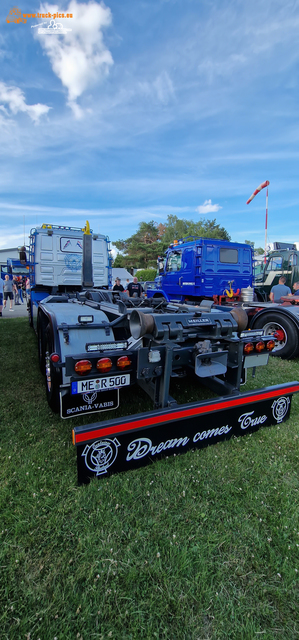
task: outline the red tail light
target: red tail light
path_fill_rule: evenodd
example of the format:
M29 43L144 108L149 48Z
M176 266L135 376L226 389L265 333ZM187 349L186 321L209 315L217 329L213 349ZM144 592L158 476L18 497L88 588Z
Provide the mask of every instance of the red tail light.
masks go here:
M60 359L59 355L57 353L53 353L50 357L50 360L54 363L58 363Z
M274 349L275 345L275 341L273 340L269 340L266 345L267 350L272 351Z
M82 375L91 371L92 367L92 365L90 361L88 360L81 360L76 363L74 368L75 368L76 373Z
M245 354L249 354L254 350L254 346L253 343L249 342L251 343L246 343L243 350Z
M255 346L256 351L260 352L264 350L265 349L265 345L263 341L259 341Z
M117 359L117 367L120 369L124 369L132 364L132 362L128 356L123 356Z
M105 373L110 371L112 367L112 362L110 358L102 358L97 361L97 368L100 372Z

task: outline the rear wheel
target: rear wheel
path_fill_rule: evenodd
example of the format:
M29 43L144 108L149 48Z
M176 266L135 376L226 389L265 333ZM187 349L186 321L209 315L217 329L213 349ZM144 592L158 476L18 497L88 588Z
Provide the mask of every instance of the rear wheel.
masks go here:
M264 329L265 335L273 335L277 340L275 348L271 353L271 355L280 357L284 359L291 359L297 355L299 344L298 329L292 321L288 318L283 316L278 313L266 313L257 319L252 328L257 329Z
M45 353L46 349L45 336L46 324L41 315L39 315L37 327L38 347L38 352L39 364L40 370L43 375L45 375Z
M45 332L45 365L46 387L47 400L49 405L53 412L59 412L60 404L59 392L59 388L61 383L61 371L55 368L50 358L50 357L54 350L54 344L51 329L49 324Z
M33 327L33 321L32 310L31 303L31 299L29 296L29 299L27 301L27 308L28 314L29 326L32 327Z

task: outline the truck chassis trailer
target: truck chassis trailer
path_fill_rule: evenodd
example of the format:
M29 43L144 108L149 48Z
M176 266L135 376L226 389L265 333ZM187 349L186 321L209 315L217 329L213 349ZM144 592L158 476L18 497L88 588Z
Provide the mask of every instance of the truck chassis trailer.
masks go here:
M126 295L104 291L88 290L72 295L50 296L39 303L37 319L38 349L41 370L45 376L48 402L53 411L59 411L62 419L82 414L115 409L119 406L119 390L137 384L151 397L154 409L175 406L176 402L170 395L170 382L172 378L193 375L199 384L207 386L218 395L240 394L240 386L246 381L247 369L267 365L269 354L276 344L272 337L264 336L262 330L239 332L246 315L242 310L214 308L211 302L202 302L199 307L171 304L157 300L128 299Z
M181 304L154 297L150 300L130 299L126 294L107 290L111 286L108 241L104 236L93 237L87 222L85 230L47 225L32 233L30 255L31 297L29 303L29 318L37 333L39 365L45 378L48 405L63 418L115 410L119 406L121 389L131 392L131 387L138 385L149 395L153 404L153 412L103 422L73 430L73 440L77 447L78 482L87 482L92 477L140 465L168 451L182 451L217 441L287 419L290 409L292 395L299 390L299 384L295 382L246 394L241 394L240 387L246 380L247 370L266 365L278 338L265 334L262 328L247 330L248 314L239 306L229 308L216 305L210 300L203 300L198 304ZM220 397L216 400L179 406L170 393L170 379L192 375L199 385L205 385ZM96 256L99 289L94 286L92 256ZM78 272L82 264L81 285Z

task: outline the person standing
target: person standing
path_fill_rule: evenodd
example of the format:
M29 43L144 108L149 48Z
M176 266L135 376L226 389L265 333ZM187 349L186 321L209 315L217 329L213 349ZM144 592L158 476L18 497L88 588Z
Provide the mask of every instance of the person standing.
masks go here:
M23 294L22 285L23 287L22 279L23 278L19 277L16 283L16 285L18 289L19 299L21 304L24 304Z
M130 282L127 288L127 290L129 294L130 297L141 297L143 290L142 286L138 281L137 277L133 277L133 282Z
M122 284L121 286L121 282L120 278L117 277L115 281L115 283L113 287L113 291L117 291L124 292L124 288Z
M293 289L294 293L292 294L296 297L299 297L299 282L295 282L293 285Z
M2 317L3 300L3 280L0 276L0 317Z
M292 295L291 293L291 289L287 286L285 285L286 279L283 275L279 278L279 282L278 284L273 286L270 293L270 301L276 303L282 302L281 301L281 297Z
M30 294L30 279L28 276L26 279L26 297L28 301L28 297Z
M13 288L14 300L15 306L18 305L20 305L19 297L18 280L17 276L13 276Z
M4 310L6 307L6 303L9 298L10 301L10 311L14 311L12 307L13 297L13 280L9 279L9 275L5 275L5 279L3 288L4 292Z

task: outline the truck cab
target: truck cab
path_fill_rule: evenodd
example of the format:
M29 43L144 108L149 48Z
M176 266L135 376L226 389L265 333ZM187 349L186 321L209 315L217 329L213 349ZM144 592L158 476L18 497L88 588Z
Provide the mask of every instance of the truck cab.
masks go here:
M29 262L30 288L29 313L30 324L37 328L37 312L39 303L48 296L57 293L63 293L67 294L82 291L82 273L83 237L84 229L59 225L44 224L30 231ZM91 239L90 248L90 257L93 269L93 287L98 288L110 288L112 283L112 264L109 239L106 235L94 234L89 230Z
M286 285L292 289L293 283L299 280L299 253L296 248L296 245L284 243L274 243L275 249L269 253L266 259L266 262L259 271L255 270L254 283L254 288L258 298L260 301L268 299L272 287L278 283L280 277L283 276L286 278Z
M164 259L158 258L159 275L155 278L155 284L147 287L147 298L163 296L169 301L201 300L206 297L212 299L214 295L221 296L227 293L230 297L245 288L252 286L252 268L253 254L252 249L249 245L213 239L191 237L176 241L168 248Z

